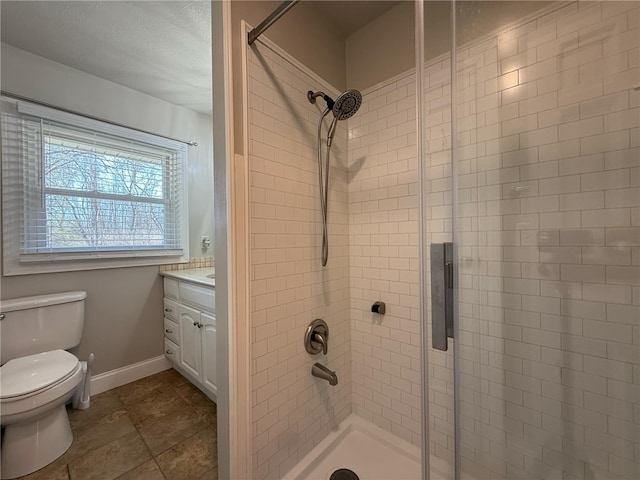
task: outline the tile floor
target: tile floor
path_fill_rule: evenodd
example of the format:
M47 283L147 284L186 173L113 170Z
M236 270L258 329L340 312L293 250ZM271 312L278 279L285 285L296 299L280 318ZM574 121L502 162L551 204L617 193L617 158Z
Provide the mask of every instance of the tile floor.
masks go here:
M75 441L68 451L51 465L19 480L217 480L216 405L178 373L171 369L92 397L90 409L84 410L69 410L69 418Z

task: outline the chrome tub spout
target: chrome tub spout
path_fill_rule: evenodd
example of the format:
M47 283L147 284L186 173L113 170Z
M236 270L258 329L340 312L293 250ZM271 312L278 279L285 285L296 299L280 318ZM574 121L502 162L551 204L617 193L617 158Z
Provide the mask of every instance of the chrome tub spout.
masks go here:
M330 385L334 386L338 384L338 380L337 376L335 372L330 370L322 364L316 362L313 366L311 372L314 377L317 377L328 381Z

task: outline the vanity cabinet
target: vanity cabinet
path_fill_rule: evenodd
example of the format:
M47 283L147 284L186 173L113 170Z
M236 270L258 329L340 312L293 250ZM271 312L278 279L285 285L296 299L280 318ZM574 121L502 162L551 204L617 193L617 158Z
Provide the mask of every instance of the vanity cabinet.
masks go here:
M180 280L169 278L164 278L164 320L165 354L172 362L175 368L215 401L217 393L216 378L216 339L215 292L214 288L190 283L186 280Z
M180 349L179 364L187 373L197 381L201 381L201 376L202 364L201 360L203 339L199 328L201 312L192 308L179 304L178 307L178 314L180 330Z
M202 329L201 327L202 344L203 346L201 360L202 383L205 388L217 395L216 346L216 324L214 316L202 312L201 317Z

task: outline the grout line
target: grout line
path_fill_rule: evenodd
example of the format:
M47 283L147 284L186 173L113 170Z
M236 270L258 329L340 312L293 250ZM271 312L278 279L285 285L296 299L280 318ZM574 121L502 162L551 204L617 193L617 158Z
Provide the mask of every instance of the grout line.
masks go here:
M161 474L164 479L166 480L167 478L159 463L157 461L156 457L153 457L153 460Z
M137 432L148 451L152 459L155 461L155 456L151 450L149 445L146 441L144 437L141 433L139 427L132 423L136 431ZM128 412L127 410L127 414L128 416Z

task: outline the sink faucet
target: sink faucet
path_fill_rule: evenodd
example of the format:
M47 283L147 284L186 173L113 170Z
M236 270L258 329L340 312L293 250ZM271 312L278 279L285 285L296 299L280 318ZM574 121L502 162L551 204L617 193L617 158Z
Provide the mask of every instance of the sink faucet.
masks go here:
M312 376L323 379L328 381L330 385L334 386L338 384L338 380L337 376L335 372L330 370L327 367L317 362L313 366L311 372Z

